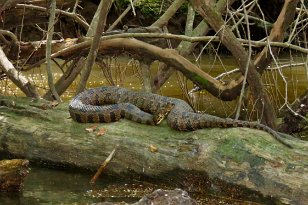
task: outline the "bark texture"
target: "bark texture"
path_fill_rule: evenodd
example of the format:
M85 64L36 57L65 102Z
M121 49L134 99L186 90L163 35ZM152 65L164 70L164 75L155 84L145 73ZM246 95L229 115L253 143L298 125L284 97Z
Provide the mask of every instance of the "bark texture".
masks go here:
M233 197L245 199L249 197L257 199L268 198L273 204L276 200L293 204L308 204L308 143L300 140L287 140L295 149L289 149L279 143L265 132L246 128L226 128L204 129L192 132L181 132L170 129L165 123L159 126L148 126L125 120L113 123L103 124L98 124L98 128L105 128L106 132L103 136L99 136L96 131L90 133L84 129L94 126L91 124L80 124L72 121L67 110L67 104L63 103L51 110L42 110L43 106L38 106L40 102L32 102L25 98L10 98L6 101L12 101L16 103L7 103L0 107L0 152L5 152L32 160L68 165L87 169L96 170L115 147L119 145L114 157L107 168L106 173L127 177L160 179L189 191L207 193L211 191L223 193Z

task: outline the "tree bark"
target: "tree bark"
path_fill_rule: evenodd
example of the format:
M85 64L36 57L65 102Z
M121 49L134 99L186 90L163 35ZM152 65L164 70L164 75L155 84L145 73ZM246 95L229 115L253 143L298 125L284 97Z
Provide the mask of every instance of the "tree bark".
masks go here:
M192 192L208 193L210 191L225 193L229 196L245 199L252 197L263 199L277 200L294 204L308 204L308 174L306 170L308 166L308 142L296 140L285 140L295 148L292 149L287 148L278 142L268 134L262 131L245 128L222 128L206 129L190 132L181 132L170 129L164 122L158 126L143 125L126 120L112 123L98 124L98 128L106 128L106 133L102 136L98 136L97 131L89 132L85 130L94 124L82 124L72 121L67 110L67 103L61 103L57 108L44 110L40 109L39 102L33 102L25 98L4 98L16 103L7 103L8 106L0 106L0 134L0 152L4 152L38 162L45 162L96 170L115 147L119 145L114 157L106 169L106 173L125 177L158 179Z

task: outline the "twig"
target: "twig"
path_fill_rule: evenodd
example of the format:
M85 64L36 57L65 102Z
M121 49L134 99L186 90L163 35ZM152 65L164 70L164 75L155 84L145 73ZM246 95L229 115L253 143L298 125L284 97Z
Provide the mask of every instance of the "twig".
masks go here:
M242 4L244 8L244 17L247 24L246 23L247 28L247 32L248 40L249 44L248 57L245 70L244 78L241 90L241 93L239 97L238 104L236 112L236 116L235 119L238 119L240 115L241 107L244 94L245 90L248 72L249 67L249 63L251 59L252 51L252 47L250 43L251 38L250 31L248 16L248 12L244 6L245 4L243 0L241 0Z
M133 15L136 16L135 8L134 7L134 2L133 4L132 0L130 0L130 2L132 9Z
M191 42L200 42L198 41L209 42L207 41L219 42L220 41L218 37L216 36L209 36L195 37L191 37L183 35L178 35L167 33L120 33L122 34L117 34L105 36L101 36L101 40L106 40L116 38L130 38L134 37L155 38L162 38L173 39ZM244 46L248 45L249 43L254 47L258 47L270 45L274 47L279 47L291 49L296 50L300 52L308 54L308 49L303 48L289 43L278 42L266 41L252 41L254 40L249 41L245 39L241 39L237 38L238 41L244 44ZM92 38L84 37L90 39Z
M225 72L215 77L215 79L219 80L223 78L224 76L229 75L231 74L240 72L240 70L241 69L238 68L234 69L230 71Z
M89 28L89 24L79 15L75 13L72 13L58 9L56 9L56 13L61 13L59 14L65 15L73 19L78 23L84 28L87 30ZM18 4L17 3L16 8L22 8L33 9L45 12L47 11L47 9L43 7L31 5L23 4Z
M174 39L191 42L191 43L195 42L204 41L204 42L211 41L216 42L220 41L218 37L216 36L191 37L183 35L178 35L167 33L125 33L121 34L118 34L106 36L101 36L101 41L106 40L117 38L130 38L134 37L157 38L163 38ZM302 48L302 47L287 43L277 42L272 42L266 41L268 42L258 41L252 41L248 42L248 40L242 39L238 39L239 42L243 43L251 43L251 46L257 47L270 45L274 47L279 47L292 49L303 53L308 54L308 49L306 48ZM91 37L84 37L86 40L78 44L69 47L57 52L52 54L51 58L57 57L64 53L68 52L72 50L78 50L78 46L80 49L87 48L88 48L92 39ZM36 63L35 62L35 66L37 66L45 62L45 59L43 59Z
M140 0L133 0L135 1L131 4L129 4L125 11L119 16L107 30L107 32L113 30L118 24L126 15L131 9L133 7L134 9L133 5L134 5Z
M108 164L109 164L113 157L116 151L116 150L119 146L119 144L116 145L116 146L109 155L106 159L101 165L95 174L92 178L90 182L91 185L93 186L95 183L97 179L101 174Z
M54 29L55 20L56 0L52 0L50 6L50 12L48 28L47 36L46 51L46 63L47 61L46 68L48 80L48 84L51 91L53 95L58 102L59 102L63 101L61 100L59 95L56 90L53 81L53 75L51 67L51 54L52 44L52 40Z
M79 0L76 0L75 3L75 5L74 5L72 13L75 14L76 14L76 10L78 6L79 2Z

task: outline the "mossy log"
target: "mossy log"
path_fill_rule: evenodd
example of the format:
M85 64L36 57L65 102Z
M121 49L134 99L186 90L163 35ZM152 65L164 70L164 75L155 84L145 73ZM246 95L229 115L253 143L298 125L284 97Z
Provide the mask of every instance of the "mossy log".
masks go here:
M96 170L114 148L118 146L114 157L105 170L107 174L125 177L140 177L150 179L162 180L188 191L213 191L239 198L255 197L294 204L308 204L308 142L292 139L287 140L295 149L290 149L278 142L270 135L262 131L245 128L224 128L206 129L190 132L181 132L171 129L164 123L158 126L143 125L123 119L118 122L103 124L97 124L97 130L104 128L106 134L100 135L98 131L90 132L85 129L93 126L93 124L82 124L72 121L69 116L67 103L63 103L52 109L45 109L53 106L38 102L34 102L26 98L5 98L0 105L0 152L7 153L32 160Z
M14 192L19 191L20 191L23 185L24 178L28 175L29 171L29 167L28 166L29 162L28 160L20 159L14 159L12 160L1 160L0 163L0 191Z

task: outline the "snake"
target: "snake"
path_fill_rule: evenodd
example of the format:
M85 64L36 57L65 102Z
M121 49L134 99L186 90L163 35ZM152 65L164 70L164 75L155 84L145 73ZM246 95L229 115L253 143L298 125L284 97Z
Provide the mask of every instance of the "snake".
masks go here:
M184 131L193 131L198 129L209 128L246 127L265 131L271 134L276 140L290 148L291 147L276 131L265 125L257 122L244 121L227 118L223 118L204 113L196 113L193 109L186 101L179 99L146 92L141 92L129 90L125 88L114 86L101 86L103 87L92 88L84 91L75 96L71 101L69 105L69 112L72 119L81 123L105 123L117 121L123 118L139 123L151 125L156 125L160 124L162 120L166 118L168 125L175 130Z

